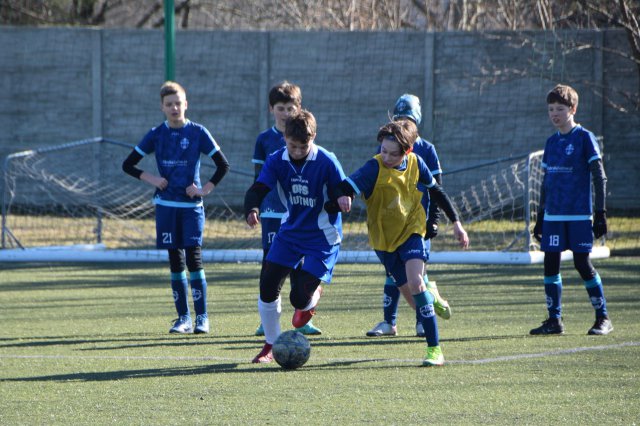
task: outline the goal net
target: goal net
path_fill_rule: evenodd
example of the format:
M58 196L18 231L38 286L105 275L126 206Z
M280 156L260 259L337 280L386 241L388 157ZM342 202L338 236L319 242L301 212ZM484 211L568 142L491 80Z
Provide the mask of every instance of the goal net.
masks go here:
M4 197L2 207L2 247L0 260L39 261L154 261L166 259L166 251L155 249L155 231L154 208L152 202L153 188L123 173L120 165L132 148L130 144L99 138L94 138L41 149L9 154L4 163ZM541 177L541 151L517 157L505 158L452 171L444 175L444 185L459 212L472 241L472 250L463 252L457 248L450 225L445 218L441 219L440 233L432 245L432 263L529 263L541 260L536 241L531 239L530 230L535 222ZM245 190L251 185L253 173L232 170L227 180L234 181L226 192L223 184L206 199L206 222L203 246L204 260L226 262L260 261L262 254L259 230L250 230L244 221L242 205ZM379 261L368 245L366 226L366 212L362 200L356 200L353 211L344 218L344 239L340 261L373 263ZM150 170L156 169L152 157L143 159L142 168ZM213 165L203 161L202 176L211 176Z

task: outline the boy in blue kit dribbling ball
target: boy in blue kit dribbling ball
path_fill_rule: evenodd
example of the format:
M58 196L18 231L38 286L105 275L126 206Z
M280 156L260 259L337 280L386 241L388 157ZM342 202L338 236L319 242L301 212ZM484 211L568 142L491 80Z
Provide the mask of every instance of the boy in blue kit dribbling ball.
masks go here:
M257 179L268 156L279 149L285 147L284 134L286 120L301 109L302 95L300 87L287 81L283 81L272 87L269 93L269 110L274 118L275 125L259 134L256 141L252 160L255 170L255 179ZM262 237L263 257L263 263L270 249L273 239L280 227L282 219L286 212L286 203L281 198L276 188L265 197L260 206L260 220ZM321 335L321 330L313 325L311 321L297 331L307 335ZM259 336L264 335L264 330L261 323L254 333Z
M309 111L302 110L287 119L284 134L286 145L268 157L256 181L247 191L244 202L246 222L253 228L259 223L259 211L262 201L270 191L276 189L286 201L287 212L265 258L261 272L258 306L265 337L265 343L262 349L253 359L252 363L270 363L273 359L272 346L280 334L281 299L280 294L284 282L290 274L291 288L289 299L295 310L291 324L297 328L305 326L313 315L322 292L321 281L330 283L342 239L342 221L340 212L329 213L324 210L324 205L329 199L329 189L337 186L345 177L340 164L334 154L315 144L316 130L316 119Z
M595 323L588 331L588 335L607 335L614 329L609 318L601 279L590 259L594 238L600 238L607 233L605 201L606 197L606 177L598 144L594 134L573 121L578 105L578 94L571 86L557 85L547 94L548 115L557 132L547 139L542 160L544 175L540 197L540 205L533 234L541 244L541 249L544 253L544 286L549 317L540 326L529 331L533 335L561 334L565 331L562 319L562 291L563 281L560 273L561 251L572 250L574 265L582 279L595 313ZM593 183L595 198L595 213L592 217L592 204L591 179Z
M434 178L429 169L420 157L411 152L417 137L417 129L413 121L404 120L388 123L379 130L377 139L381 146L380 152L342 182L335 191L335 200L326 207L328 211L338 210L347 213L351 207L351 198L354 194L363 195L367 209L367 226L370 243L388 275L392 276L399 286L407 285L411 292L425 332L427 346L423 366L440 366L444 364L444 358L439 342L439 336L433 294L428 291L423 279L425 264L428 257L424 238L427 232L425 210L422 205L422 191L417 187L420 182L429 192L431 199L436 202L452 222L454 234L463 249L468 247L469 239L448 196Z
M201 249L205 219L203 197L210 194L229 170L229 163L214 139L206 128L187 119L185 115L188 105L184 88L176 82L167 81L160 88L161 108L167 120L148 132L123 163L123 169L126 173L155 187L153 201L156 207L156 248L168 250L173 296L178 318L170 329L170 333L208 333L210 329L207 308L207 283L203 269ZM200 155L211 157L217 167L212 177L202 186L200 179ZM135 167L143 157L154 153L159 176ZM188 302L189 280L196 316L194 328ZM189 272L188 279L185 270L185 265Z

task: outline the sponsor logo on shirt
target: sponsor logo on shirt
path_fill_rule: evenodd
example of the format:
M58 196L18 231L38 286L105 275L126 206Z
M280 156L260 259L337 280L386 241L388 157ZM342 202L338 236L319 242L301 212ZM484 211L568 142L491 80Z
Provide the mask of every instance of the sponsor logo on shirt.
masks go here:
M300 205L308 207L315 207L316 203L316 197L308 197L309 193L308 181L304 179L300 178L293 178L291 187L291 194L289 194L289 200L292 205ZM294 182L301 182L299 183L293 183Z
M299 205L307 207L315 207L316 203L316 199L313 197L305 197L303 196L290 194L289 199L290 203L293 205Z
M164 167L184 167L188 165L188 162L185 160L163 160L162 163Z
M573 167L571 166L551 166L547 167L547 172L552 173L572 173L573 171Z

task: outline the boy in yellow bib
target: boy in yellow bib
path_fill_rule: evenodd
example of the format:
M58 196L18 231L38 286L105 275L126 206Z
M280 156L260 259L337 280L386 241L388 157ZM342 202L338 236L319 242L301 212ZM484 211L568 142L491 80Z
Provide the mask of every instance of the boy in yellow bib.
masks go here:
M444 364L444 357L440 348L437 321L433 306L434 296L427 290L422 278L427 257L424 239L426 232L426 214L421 203L422 193L417 187L418 181L426 186L430 196L446 214L453 224L454 234L463 249L468 247L469 239L448 196L434 178L423 160L411 152L413 144L417 138L417 128L412 122L404 121L387 123L378 132L377 139L381 146L380 152L341 183L335 192L334 201L329 202L325 207L328 211L339 210L343 212L350 211L352 197L356 194L363 196L367 207L367 223L370 243L386 270L400 286L406 283L410 288L424 328L427 348L423 366L440 366Z

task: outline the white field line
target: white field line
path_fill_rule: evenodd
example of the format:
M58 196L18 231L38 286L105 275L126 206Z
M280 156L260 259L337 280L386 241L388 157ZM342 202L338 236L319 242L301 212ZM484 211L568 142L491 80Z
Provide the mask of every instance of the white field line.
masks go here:
M240 364L249 362L250 357L240 359L227 357L200 357L178 356L111 356L89 355L85 356L53 355L22 355L0 354L0 359L98 359L121 360L148 360L171 361L218 361L235 362ZM640 342L624 342L618 344L599 346L568 348L537 353L522 354L487 358L472 360L447 360L446 364L487 364L501 362L515 361L524 359L539 358L543 358L552 356L569 355L577 353L596 351L617 349L625 347L629 347L640 346ZM422 360L412 359L390 359L382 358L372 359L364 358L360 359L350 358L336 358L326 359L314 357L313 360L321 362L334 363L388 362L395 363L418 363Z

